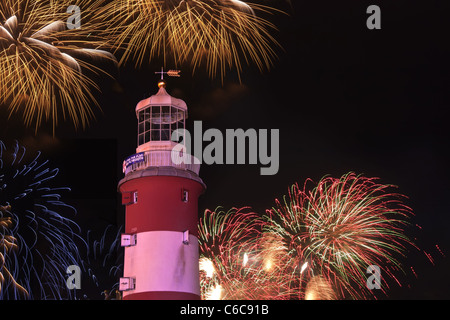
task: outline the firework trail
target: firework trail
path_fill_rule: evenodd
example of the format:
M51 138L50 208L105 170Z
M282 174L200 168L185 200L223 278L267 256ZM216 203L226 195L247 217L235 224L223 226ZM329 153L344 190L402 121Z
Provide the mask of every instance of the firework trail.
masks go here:
M40 152L28 162L25 149L16 142L12 150L7 152L5 145L0 140L0 272L0 299L68 299L74 297L75 292L68 289L66 285L66 270L69 265L80 265L81 260L78 247L86 243L78 236L80 230L77 224L66 215L76 213L75 209L62 201L62 193L71 190L66 187L52 187L51 182L58 174L58 168L52 169L48 167L48 160L40 160Z
M100 296L96 297L83 296L86 299L93 299L98 298L103 295L105 299L110 299L114 296L118 296L119 279L123 271L123 250L121 246L121 237L122 227L118 227L108 224L99 240L95 239L92 230L88 231L86 239L87 245L86 259L83 260L82 265L84 272L91 280L94 287L92 291L96 290Z
M5 265L5 255L7 256L10 252L17 249L16 240L13 236L9 234L12 226L12 222L10 218L4 218L2 213L9 210L11 206L5 206L7 207L0 206L0 211L2 214L0 217L0 225L1 229L0 236L0 294L5 283L10 285L14 290L15 297L25 297L29 294L22 286L17 283L6 266Z
M286 297L279 274L265 271L259 255L258 240L261 234L261 228L262 220L257 214L248 210L248 208L232 209L226 212L219 208L214 211L206 210L199 225L200 259L200 273L201 295L202 299L220 300L247 299L251 300L262 299L282 299Z
M311 280L307 284L305 290L305 300L336 300L336 296L334 292L330 283L325 279L319 275L317 276L313 276Z
M236 288L233 288L233 284L242 284L242 279L241 275L243 255L252 251L254 244L253 240L258 233L256 214L249 212L244 208L239 209L233 208L226 212L219 208L214 211L206 210L200 220L199 225L200 259L200 279L202 299L215 298L226 299L228 295L237 294ZM234 276L238 276L238 278L233 279ZM231 285L228 280L232 281Z
M65 11L68 5L61 0L46 1L28 0L3 0L0 4L0 104L8 107L10 116L16 113L22 114L25 126L30 126L34 124L36 130L41 126L43 121L51 121L54 130L61 118L65 120L70 119L76 128L80 127L86 127L89 121L95 115L91 105L99 107L90 89L100 89L85 73L97 74L102 70L85 60L96 61L114 61L113 55L107 52L95 49L102 42L86 37L77 39L77 29L68 29L66 23L70 15ZM75 0L70 3L81 5L87 0Z
M137 67L157 56L173 60L174 64L190 63L193 69L204 65L212 78L220 71L222 79L226 69L235 68L239 75L243 63L254 63L261 71L270 68L276 55L273 48L279 46L276 40L270 35L269 31L275 29L274 25L265 19L258 17L255 13L271 14L276 10L266 6L254 4L247 4L242 1L232 0L119 0L104 4L102 1L97 10L99 14L91 20L97 22L95 29L107 31L102 37L110 39L108 45L117 49L124 49L120 64L134 58Z
M374 293L366 287L366 268L371 265L378 265L382 270L382 289L384 293L387 287L386 277L397 281L394 274L402 270L396 256L404 256L408 247L414 246L404 233L404 228L411 213L410 209L402 204L402 195L388 192L392 185L378 184L374 178L367 178L350 173L338 179L330 177L324 178L310 191L307 190L307 181L302 190L295 184L290 190L288 196L281 201L276 200L276 207L267 211L263 233L268 233L277 244L277 255L284 255L282 262L283 272L291 276L291 287L295 288L299 299L305 298L305 284L316 276L320 276L321 281L331 287L338 297L366 298ZM267 254L272 254L270 247Z

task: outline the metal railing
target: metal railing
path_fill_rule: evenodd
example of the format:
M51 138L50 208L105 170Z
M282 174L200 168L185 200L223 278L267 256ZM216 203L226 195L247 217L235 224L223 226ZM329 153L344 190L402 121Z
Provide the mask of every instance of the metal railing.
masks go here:
M125 165L125 160L123 166L123 171L125 175L129 173L137 170L144 169L150 167L174 167L178 169L189 170L199 175L200 165L198 159L191 155L185 154L179 151L169 150L155 150L153 151L145 151L142 160Z

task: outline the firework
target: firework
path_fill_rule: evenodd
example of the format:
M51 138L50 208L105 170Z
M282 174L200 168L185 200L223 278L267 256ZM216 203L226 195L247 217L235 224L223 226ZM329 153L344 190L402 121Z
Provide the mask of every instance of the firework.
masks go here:
M284 275L276 272L268 272L264 268L263 258L260 256L259 243L261 232L262 219L255 213L245 208L238 209L234 208L226 212L220 209L215 211L206 210L199 223L200 259L200 278L202 299L220 299L224 300L233 299L248 300L273 299L282 299L286 298Z
M226 299L230 295L237 294L236 288L229 288L236 284L242 284L242 259L245 252L250 252L254 247L254 241L255 237L258 233L257 223L257 216L254 212L249 212L244 208L238 209L234 208L226 212L219 208L214 211L206 210L199 224L200 262L202 298L217 298Z
M0 234L0 294L5 283L12 288L15 298L20 297L24 297L28 296L28 292L19 284L16 281L8 269L5 265L5 257L12 251L17 249L16 240L13 236L8 234L11 229L12 223L11 218L7 217L3 217L3 213L9 210L11 206L4 207L0 205L0 211L2 214L0 217L0 225L1 229ZM3 290L11 290L9 287Z
M122 227L116 227L108 224L99 240L95 239L91 230L88 231L86 239L87 243L87 251L84 259L82 263L84 272L91 280L90 287L93 284L92 292L96 291L99 295L104 295L104 299L113 299L113 296L118 296L119 278L123 271L123 251L121 245L121 237ZM85 298L96 298L85 295Z
M22 114L25 125L30 126L34 124L36 130L41 126L43 121L52 121L53 131L61 118L65 120L70 119L76 128L80 126L84 128L95 114L91 105L99 106L90 90L100 88L82 70L97 73L100 69L84 60L96 61L105 60L114 61L114 57L109 53L94 48L99 45L98 39L92 42L90 38L76 39L77 29L68 29L66 23L69 16L62 1L4 0L0 4L0 104L9 107L10 116L17 113ZM84 0L73 1L79 4ZM80 47L82 42L84 47Z
M274 9L265 6L254 4L247 4L242 1L231 0L119 0L98 7L101 24L100 29L106 30L106 37L110 39L109 43L112 47L124 49L120 64L134 58L137 67L146 60L150 61L154 57L161 56L165 59L170 59L176 64L189 62L194 70L198 67L204 65L210 76L214 77L219 70L223 78L226 68L235 68L240 73L243 62L253 62L261 70L270 68L276 55L274 49L278 44L268 31L275 29L273 24L254 13L273 13Z
M325 279L321 275L312 277L306 286L305 291L305 300L335 300L336 298L335 294L330 283Z
M401 265L396 257L405 255L407 248L413 245L404 233L404 228L412 211L402 204L403 195L387 192L394 186L378 184L374 178L367 178L350 173L338 179L329 177L323 179L309 192L307 188L307 181L302 190L295 184L290 190L288 196L281 201L276 201L276 207L267 211L265 218L264 233L268 233L277 245L278 254L286 256L282 260L284 272L291 275L291 287L296 288L298 298L305 299L305 285L315 276L320 276L321 282L334 286L337 297L364 298L374 293L366 287L367 274L365 273L368 266L377 265L383 270L382 289L385 293L388 284L386 278L396 279L395 273L401 270ZM274 249L268 249L269 255Z
M15 144L11 151L7 151L5 145L0 141L0 201L1 205L0 218L0 282L3 286L0 291L0 299L64 299L73 297L75 293L66 287L66 272L68 265L80 265L81 259L77 248L85 242L78 236L80 230L77 224L66 215L76 213L75 209L62 201L62 194L70 189L66 187L52 187L51 182L58 175L59 169L47 167L48 161L40 160L40 152L28 162L25 148Z

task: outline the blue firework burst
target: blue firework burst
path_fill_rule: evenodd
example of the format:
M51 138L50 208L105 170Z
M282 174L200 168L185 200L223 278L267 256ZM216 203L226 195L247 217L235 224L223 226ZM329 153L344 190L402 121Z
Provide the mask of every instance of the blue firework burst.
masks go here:
M81 231L78 225L71 219L76 213L76 209L63 201L63 195L71 190L67 187L52 187L52 182L59 172L59 168L51 168L49 161L41 158L41 151L34 155L26 154L26 148L15 142L11 148L7 148L4 143L0 140L0 299L70 299L76 297L76 291L68 289L66 282L67 277L66 270L69 265L81 265L82 261L79 252L79 246L86 246L85 242L79 235Z
M93 230L89 230L86 237L87 243L87 251L82 265L85 276L83 295L83 299L120 299L120 294L118 289L119 285L119 279L123 272L123 249L121 246L121 233L123 230L123 226L117 226L109 224L103 231L100 237Z

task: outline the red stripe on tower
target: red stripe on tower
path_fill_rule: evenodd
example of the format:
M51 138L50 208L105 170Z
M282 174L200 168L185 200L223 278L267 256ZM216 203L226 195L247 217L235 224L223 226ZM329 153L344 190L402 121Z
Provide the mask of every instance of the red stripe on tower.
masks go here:
M198 174L200 167L198 160L191 156L189 163L175 161L173 147L178 144L170 139L176 130L184 130L187 116L187 107L184 101L170 96L165 89L165 82L160 80L158 93L138 103L136 109L138 120L138 146L135 154L126 159L123 165L125 176L119 183L118 188L122 195L122 202L126 206L125 217L125 232L122 236L122 244L125 248L124 261L124 274L120 281L120 289L123 293L123 300L164 300L169 299L183 300L200 299L198 236L198 197L207 189Z

